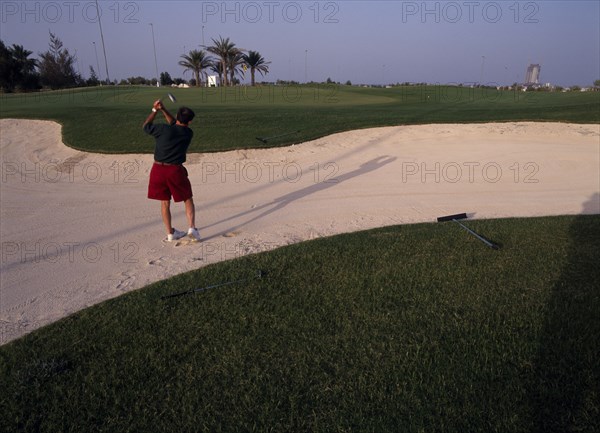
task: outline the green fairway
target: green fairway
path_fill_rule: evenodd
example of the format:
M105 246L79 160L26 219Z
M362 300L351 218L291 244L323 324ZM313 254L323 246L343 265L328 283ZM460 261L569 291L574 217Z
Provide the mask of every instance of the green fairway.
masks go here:
M502 245L499 251L492 250L452 223L391 227L308 242L203 268L153 285L83 311L0 348L0 431L13 432L289 432L591 432L600 430L599 295L600 216L565 217L472 221L471 228ZM270 272L266 277L165 301L161 296L218 283L253 277L259 269Z
M520 92L482 88L438 86L404 86L387 89L333 85L312 85L182 89L114 86L25 94L4 94L0 96L0 118L51 119L63 124L63 138L66 144L75 148L95 152L124 153L152 153L154 142L142 133L141 126L149 112L153 101L166 96L166 92L173 92L178 100L177 105L166 100L167 107L174 111L177 106L187 105L196 111L197 117L192 125L195 135L190 152L222 151L234 149L281 146L310 140L337 132L370 127L412 124L526 121L559 121L581 123L600 123L600 92L580 93ZM264 144L255 137L278 137Z

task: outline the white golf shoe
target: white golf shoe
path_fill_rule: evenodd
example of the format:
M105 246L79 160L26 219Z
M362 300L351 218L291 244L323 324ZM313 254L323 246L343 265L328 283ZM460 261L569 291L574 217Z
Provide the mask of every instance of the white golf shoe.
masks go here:
M200 233L199 232L197 228L189 228L187 235L191 238L197 241L201 241Z
M179 239L185 236L185 232L180 231L176 229L173 229L173 233L169 234L167 237L167 241L171 242Z

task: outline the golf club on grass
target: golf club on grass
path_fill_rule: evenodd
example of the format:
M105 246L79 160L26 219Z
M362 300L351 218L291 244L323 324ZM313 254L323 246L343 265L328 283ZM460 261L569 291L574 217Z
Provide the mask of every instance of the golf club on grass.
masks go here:
M459 222L458 220L463 219L467 219L468 217L466 213L462 213L460 214L450 215L448 216L438 217L437 220L439 222L453 221L459 225L464 229L481 241L489 247L495 250L499 249L498 245L491 242Z
M242 279L208 286L200 288L190 290L170 295L161 296L161 300L178 297L205 291L216 288L251 281L255 279L260 279L267 275L267 272L262 270L258 270L256 276L249 278Z
M291 132L275 136L267 137L256 137L256 139L266 144L268 141L274 139L295 134L300 132L300 130L296 130L296 131Z

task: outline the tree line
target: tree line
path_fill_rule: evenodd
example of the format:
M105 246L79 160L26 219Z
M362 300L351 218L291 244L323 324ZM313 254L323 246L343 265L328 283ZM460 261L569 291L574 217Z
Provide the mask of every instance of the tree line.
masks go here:
M0 39L0 88L3 92L26 91L34 91L43 88L58 89L74 87L93 86L101 84L93 67L90 65L90 77L86 80L75 69L77 58L66 49L62 42L54 33L50 32L49 49L39 55L39 59L29 58L34 53L19 45L6 46ZM255 75L257 71L263 76L269 72L269 63L256 51L239 49L229 38L219 37L219 40L212 39L213 44L204 50L193 50L181 56L180 66L184 68L184 73L191 70L195 76L189 83L199 87L207 84L209 70L217 75L221 86L239 85L239 79L249 68L251 76L251 84L255 86ZM155 85L159 79L162 85L186 83L183 79L172 79L168 72L162 72L159 77L149 80L140 76L122 80L121 84Z
M49 49L39 55L39 59L29 58L34 53L17 44L8 47L0 39L0 88L5 92L38 90L45 87L55 90L63 88L98 85L100 81L90 65L90 77L86 80L75 70L76 56L70 53L68 49L64 47L62 42L54 33L50 32Z

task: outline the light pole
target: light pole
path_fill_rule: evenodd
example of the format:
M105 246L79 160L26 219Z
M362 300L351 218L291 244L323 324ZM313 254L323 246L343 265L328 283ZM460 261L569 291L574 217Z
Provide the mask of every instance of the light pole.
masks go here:
M94 47L96 60L97 62L97 69L99 75L100 73L100 69L98 57L97 49L95 41L93 42L92 42Z
M101 17L100 10L98 5L98 1L96 0L96 4L97 14L100 31L105 61L107 79L107 83L110 84L111 82L109 74L108 67L107 58L103 33L101 22Z
M305 83L308 83L307 73L308 71L308 50L305 50Z
M154 34L153 23L148 24L151 26L153 43L154 51L155 65L157 80L157 87L160 87L160 79L158 69L157 59L156 50L155 39Z
M480 82L480 86L483 86L484 75L485 57L486 56L482 56L481 74Z

